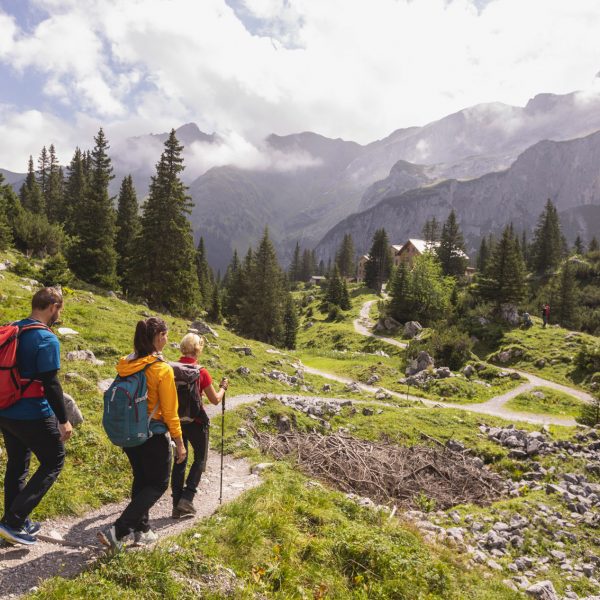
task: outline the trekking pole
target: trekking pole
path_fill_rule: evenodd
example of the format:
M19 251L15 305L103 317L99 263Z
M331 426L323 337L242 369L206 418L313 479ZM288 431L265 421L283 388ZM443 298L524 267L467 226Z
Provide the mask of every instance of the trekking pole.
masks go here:
M222 412L221 435L221 451L220 474L220 487L219 504L222 504L223 488L224 449L224 430L225 408L225 392L222 399Z

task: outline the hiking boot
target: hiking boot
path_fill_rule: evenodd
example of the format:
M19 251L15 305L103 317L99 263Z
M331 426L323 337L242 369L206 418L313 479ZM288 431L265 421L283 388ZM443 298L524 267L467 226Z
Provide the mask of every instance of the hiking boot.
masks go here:
M177 504L176 508L179 512L181 517L194 516L197 512L194 506L193 501L183 498L181 498Z
M41 523L39 522L32 521L31 519L27 518L24 525L24 529L29 535L34 536L38 534L41 529Z
M106 528L102 530L98 531L97 536L98 540L104 545L108 547L111 551L116 552L122 550L124 546L124 542L118 539L116 535L116 529L114 525Z
M0 522L0 537L2 538L11 544L32 545L36 543L37 539L26 531L24 527L19 530L10 527L4 523Z
M160 537L151 529L145 532L139 531L134 531L134 545L139 546L148 545L157 541Z

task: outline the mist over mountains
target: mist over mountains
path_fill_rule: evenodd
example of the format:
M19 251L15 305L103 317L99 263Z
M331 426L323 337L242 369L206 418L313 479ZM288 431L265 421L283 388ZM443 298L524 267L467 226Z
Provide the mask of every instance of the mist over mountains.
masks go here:
M546 198L551 197L565 214L566 235L589 237L597 219L595 205L600 205L598 137L590 134L600 130L600 96L575 92L567 95L538 94L522 108L498 103L478 104L423 126L396 130L387 137L365 145L308 132L282 136L273 134L254 144L234 134L204 133L192 122L177 129L177 137L183 145L186 169L183 174L194 204L191 219L196 238L204 236L210 262L215 269L225 269L234 248L243 254L256 243L267 224L284 266L297 240L305 247L317 247L318 255L326 260L333 255L344 232L352 232L358 251L367 250L374 229L384 226L395 240L418 235L425 219L434 215L440 220L455 207L468 240L475 245L480 235L504 225L508 220L530 228ZM111 145L115 176L111 191L116 194L122 177L131 172L140 199L144 199L167 133L139 135ZM18 188L23 175L4 171L7 181Z

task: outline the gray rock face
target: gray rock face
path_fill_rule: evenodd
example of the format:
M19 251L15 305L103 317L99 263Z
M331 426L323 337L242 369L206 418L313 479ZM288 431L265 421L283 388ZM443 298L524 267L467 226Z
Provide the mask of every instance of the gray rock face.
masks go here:
M403 333L405 337L412 339L418 335L422 332L423 328L419 322L415 321L410 321L405 323Z
M528 589L527 587L526 593L532 597L538 600L560 600L551 581L547 580L531 585Z
M201 335L211 335L217 339L219 337L217 332L212 329L209 325L204 322L200 320L194 320L190 325L188 331L194 333Z
M84 361L99 366L104 364L104 361L96 359L94 353L90 350L77 350L67 352L66 359L70 361Z

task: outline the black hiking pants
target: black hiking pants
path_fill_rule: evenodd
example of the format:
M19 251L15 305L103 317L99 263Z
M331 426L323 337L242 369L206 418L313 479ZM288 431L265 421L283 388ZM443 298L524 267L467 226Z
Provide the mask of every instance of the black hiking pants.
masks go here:
M171 479L171 485L173 501L173 506L176 506L181 498L191 501L193 500L203 472L205 471L209 445L209 430L208 426L193 422L189 423L182 424L183 441L187 452L190 443L194 452L193 461L186 480L185 476L188 454L183 462L178 464L174 462Z
M0 427L3 435L7 456L7 463L4 484L4 511L3 522L11 528L20 530L29 516L56 480L64 466L65 450L64 445L60 440L57 417L52 416L44 419L26 420L11 419L0 417ZM27 482L32 453L39 462L39 467Z
M131 500L115 524L117 538L121 539L130 533L135 531L146 532L150 529L149 520L149 511L160 498L168 488L171 460L171 451L170 440L166 434L155 434L142 445L131 448L123 448L132 467L133 477Z

